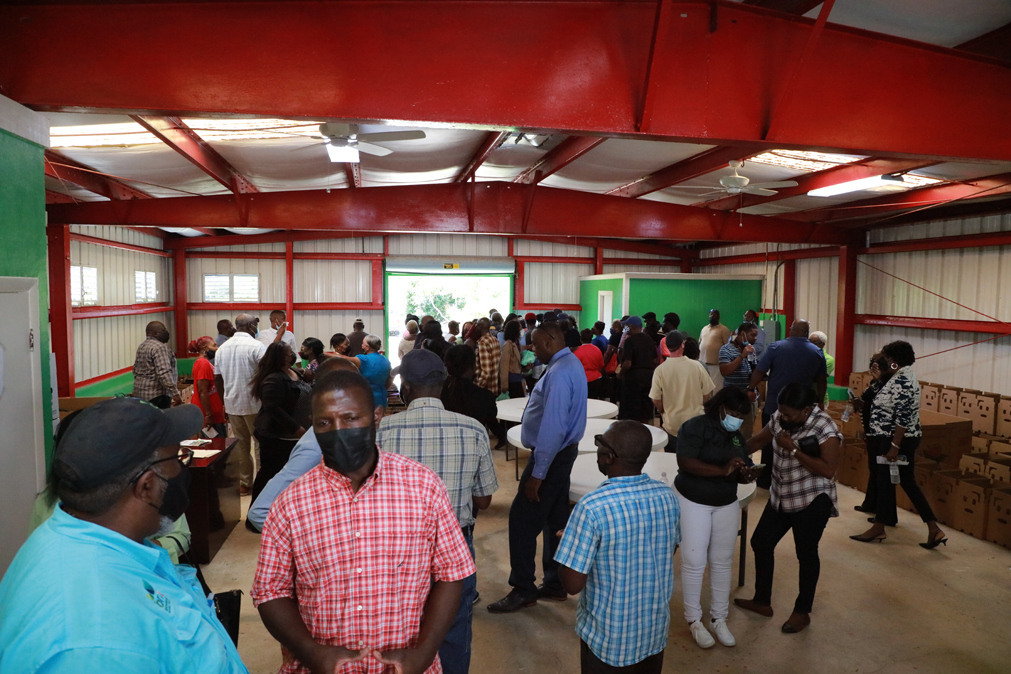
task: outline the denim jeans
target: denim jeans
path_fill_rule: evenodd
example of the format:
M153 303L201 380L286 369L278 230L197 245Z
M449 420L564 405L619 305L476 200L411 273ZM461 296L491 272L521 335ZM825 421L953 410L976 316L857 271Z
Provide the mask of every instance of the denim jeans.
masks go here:
M463 588L457 615L439 650L439 656L444 674L468 674L471 655L473 604L476 593L476 573L463 580ZM473 541L472 527L468 527L469 531L464 530L464 536L473 559L475 555Z

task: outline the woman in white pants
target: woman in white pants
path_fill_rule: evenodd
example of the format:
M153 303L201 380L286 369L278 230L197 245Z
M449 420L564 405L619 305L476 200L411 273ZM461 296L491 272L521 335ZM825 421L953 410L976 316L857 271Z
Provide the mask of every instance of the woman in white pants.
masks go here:
M737 644L727 626L732 570L732 561L739 524L740 510L737 499L737 483L754 481L760 471L747 467L748 457L745 441L739 430L745 417L751 412L751 402L745 392L735 387L725 387L704 405L704 415L690 419L681 426L677 438L678 474L674 482L681 512L682 583L685 617L696 643L703 648L713 647L715 640L702 622L701 593L705 567L709 565L712 596L710 628L724 647Z

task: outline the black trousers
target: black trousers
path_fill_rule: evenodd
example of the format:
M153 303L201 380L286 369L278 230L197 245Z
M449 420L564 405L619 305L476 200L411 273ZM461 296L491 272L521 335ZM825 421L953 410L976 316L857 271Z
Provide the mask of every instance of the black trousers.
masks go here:
M525 397L524 387L522 381L514 381L510 380L508 384L508 391L510 399L521 398Z
M543 546L542 564L545 586L553 590L563 590L558 575L558 563L553 560L559 543L556 533L565 528L569 514L569 490L571 469L578 453L577 445L571 445L562 449L555 457L540 487L538 502L530 501L525 494L525 487L531 477L535 463L536 448L528 461L519 483L518 490L510 509L509 518L509 542L511 571L508 583L513 587L532 596L536 596L535 571L535 560L538 535L543 534Z
M820 494L802 511L791 513L784 513L767 504L751 539L751 546L755 555L755 570L756 576L754 602L764 605L771 605L771 600L775 560L775 548L780 541L792 528L799 565L799 591L793 611L800 613L811 613L820 572L819 543L833 508L829 495Z
M757 486L764 489L769 489L771 484L773 461L773 445L770 443L762 447L761 452L761 463L765 464L765 467L756 481ZM762 418L762 424L763 428L768 425L772 415L765 412L763 407Z
M877 439L868 435L866 438L867 454L867 459L869 474L867 487L865 493L865 497L861 506L865 512L877 512L878 504L878 486L877 477L879 466L876 461L877 457L876 445L872 443ZM890 447L890 437L886 440Z
M909 465L898 467L901 486L920 515L924 523L934 522L936 518L926 498L916 483L914 470L915 462L915 452L919 445L921 438L911 437L901 440L899 453L907 458ZM890 467L885 465L877 465L877 504L875 522L893 526L897 523L896 489L890 480ZM875 456L887 454L891 446L891 437L876 437L868 438L868 455L872 450L871 440L875 441Z
M653 407L649 396L652 380L652 370L643 368L625 372L622 379L618 418L642 421L651 420L653 416Z
M171 406L172 398L168 395L163 395L154 398L148 401L151 404L160 409L169 409Z
M580 656L581 674L660 674L663 666L664 650L631 665L620 667L610 665L597 658L587 644L581 640Z
M605 379L599 377L598 379L588 383L587 387L588 391L588 398L590 399L603 400Z
M260 451L260 465L252 486L252 498L251 503L255 501L260 492L269 481L285 466L297 440L288 440L261 436L260 434L254 434L259 443Z
M672 436L669 432L667 433L668 441L664 448L664 452L669 453L676 453L677 445L677 436L673 435Z

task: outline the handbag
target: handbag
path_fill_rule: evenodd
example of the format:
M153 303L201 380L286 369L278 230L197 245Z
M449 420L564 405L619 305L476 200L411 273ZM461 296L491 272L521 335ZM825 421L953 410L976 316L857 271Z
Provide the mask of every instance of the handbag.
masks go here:
M821 453L820 446L816 437L812 436L807 436L797 441L798 450L813 458L819 458Z

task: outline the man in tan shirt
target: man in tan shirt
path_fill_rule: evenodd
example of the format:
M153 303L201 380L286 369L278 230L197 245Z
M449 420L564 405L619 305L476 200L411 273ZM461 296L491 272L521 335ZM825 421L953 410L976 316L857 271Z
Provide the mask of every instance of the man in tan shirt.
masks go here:
M700 362L684 357L684 335L677 331L672 331L664 338L671 356L653 371L652 384L649 396L655 408L661 412L663 429L668 433L668 443L664 450L668 452L675 453L677 444L676 436L681 425L689 419L702 414L704 402L708 400L714 389L714 384L706 369Z
M709 317L709 324L702 329L700 339L701 360L709 373L716 389L723 388L723 376L720 371L719 364L719 351L729 341L731 333L729 329L720 323L720 312L716 309L711 309Z

